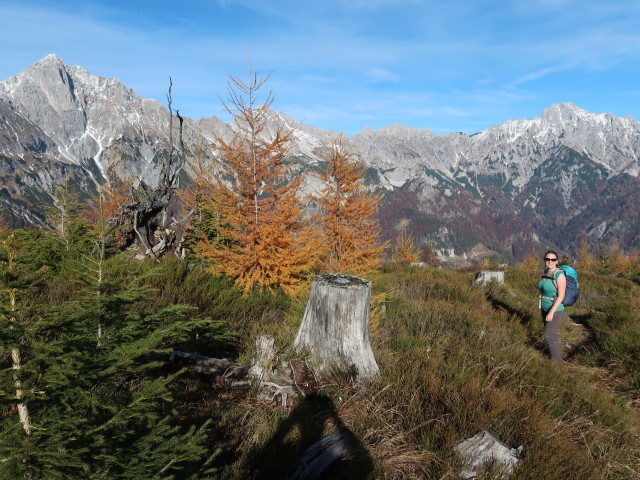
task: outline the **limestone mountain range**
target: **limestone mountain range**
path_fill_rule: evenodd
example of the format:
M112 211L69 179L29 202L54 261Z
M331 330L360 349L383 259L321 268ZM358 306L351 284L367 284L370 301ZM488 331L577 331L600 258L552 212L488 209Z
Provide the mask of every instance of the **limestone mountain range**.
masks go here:
M594 245L618 245L627 250L640 247L640 123L633 118L587 112L570 103L551 105L538 118L511 120L472 135L457 133L441 135L396 124L374 131L368 128L346 140L351 150L367 167L367 188L384 192L379 214L383 237L393 239L398 230L406 227L420 243L428 243L443 255L472 256L481 252L496 252L508 259L521 257L530 251L556 247L571 254L583 239ZM158 175L157 161L169 150L169 114L167 108L156 100L142 98L116 79L91 75L82 67L66 65L61 58L51 54L20 73L0 83L0 213L15 225L43 225L42 207L52 202L51 193L57 185L68 182L84 192L93 192L98 184L118 179L153 185ZM283 114L268 111L272 122L267 134L279 125L293 130L293 141L289 159L303 172L322 167L324 146L337 134L296 122ZM212 117L198 120L185 118L183 132L188 155L203 145L215 156L216 138L230 138L235 126Z

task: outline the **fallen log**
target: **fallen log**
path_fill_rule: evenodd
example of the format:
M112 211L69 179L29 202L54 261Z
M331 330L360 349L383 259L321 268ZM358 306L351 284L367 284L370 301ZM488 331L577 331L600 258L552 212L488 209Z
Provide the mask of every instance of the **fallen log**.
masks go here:
M304 395L315 393L319 390L319 385L312 370L301 360L278 364L278 353L274 338L268 335L260 335L256 340L256 352L250 365L239 365L226 358L219 359L188 352L174 351L170 354L169 363L186 368L190 371L211 375L224 378L229 388L234 389L248 389L253 388L258 398L271 402L279 396L282 407L286 408L290 397L298 396L299 392Z
M258 397L271 402L275 400L277 396L281 396L281 404L283 408L287 407L289 397L297 396L297 392L293 389L291 376L272 365L276 357L275 342L271 336L260 335L256 341L257 351L251 366L247 365L241 366L226 358L219 359L189 352L174 351L170 354L169 363L186 368L190 371L224 378L230 388L244 390L254 388Z
M246 374L246 368L238 365L226 358L219 359L188 352L174 351L170 355L169 362L176 365L186 367L188 370L200 373L209 374L216 376L223 376L226 378L237 378Z
M294 471L286 480L314 480L318 478L336 461L352 453L358 453L354 451L358 444L353 435L347 428L341 428L328 436L323 438L312 445L299 460Z

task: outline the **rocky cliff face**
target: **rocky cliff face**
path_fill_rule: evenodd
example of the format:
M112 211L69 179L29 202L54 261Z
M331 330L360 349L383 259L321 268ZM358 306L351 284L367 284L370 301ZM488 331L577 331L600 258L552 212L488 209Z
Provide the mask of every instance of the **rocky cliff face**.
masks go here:
M391 126L375 132L367 130L352 138L352 145L378 173L380 184L391 190L382 209L383 231L390 237L398 224L408 225L419 236L426 238L442 252L453 251L459 254L469 254L478 243L506 255L520 257L529 251L554 246L572 251L584 240L593 243L617 243L627 248L637 248L640 244L638 209L632 201L640 190L639 174L640 123L631 118L619 118L609 114L592 114L570 104L556 104L544 110L540 118L529 120L512 120L473 135L451 134L441 136L400 126Z
M640 247L638 214L640 123L633 119L586 112L571 104L557 104L546 109L538 119L512 120L473 135L456 133L440 136L396 124L377 131L367 129L348 140L350 148L367 166L367 186L385 191L380 217L385 238L392 238L399 226L407 226L421 242L430 243L442 253L471 254L489 249L509 257L552 246L572 250L583 238L593 243L615 242L628 249ZM169 149L169 112L156 100L144 99L115 79L92 76L84 68L68 66L56 55L47 56L22 73L0 83L0 210L16 224L43 223L40 207L51 200L47 192L68 181L89 194L98 184L124 179L153 186L157 181L158 161ZM281 114L269 111L273 124L266 133L281 125L294 131L290 159L302 170L322 168L322 149L335 133L300 124ZM214 155L216 138L230 138L235 128L213 117L196 121L185 119L183 131L188 155L202 144Z

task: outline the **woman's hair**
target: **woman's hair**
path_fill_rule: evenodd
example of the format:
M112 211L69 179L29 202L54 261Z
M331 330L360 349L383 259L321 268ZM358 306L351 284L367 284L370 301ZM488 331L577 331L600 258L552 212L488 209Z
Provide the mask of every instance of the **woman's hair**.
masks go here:
M558 253L552 250L548 250L550 251L545 252L544 257L545 257L549 254L554 254L557 259L559 260L559 255L557 254Z

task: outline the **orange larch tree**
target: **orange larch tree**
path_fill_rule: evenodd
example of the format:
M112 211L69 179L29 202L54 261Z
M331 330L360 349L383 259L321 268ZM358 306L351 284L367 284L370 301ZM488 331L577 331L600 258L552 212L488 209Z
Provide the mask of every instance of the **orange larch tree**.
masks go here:
M525 270L538 270L542 268L541 265L540 256L533 247L525 256L522 261L519 265L519 267Z
M396 240L392 254L392 261L400 263L412 263L420 261L420 253L416 245L413 235L407 232L406 226L400 230L400 231L396 238Z
M583 271L587 271L591 272L595 271L598 264L597 260L594 254L590 251L589 246L586 241L583 240L577 252L576 268Z
M615 273L622 275L628 275L630 267L630 262L624 251L622 249L618 244L614 244L609 247L608 252L608 262L612 271Z
M269 107L274 99L270 93L264 103L258 104L258 91L270 77L260 78L249 69L249 79L247 83L231 76L228 89L229 99L224 103L226 110L234 116L235 135L229 142L218 137L221 174L215 182L215 195L222 220L217 227L224 242L202 237L195 251L211 261L210 270L227 275L235 280L236 286L244 291L257 287L271 291L279 287L291 295L298 293L308 273L315 262L320 242L304 219L301 189L302 178L294 174L284 160L290 144L290 135L280 126L273 132L267 132Z
M380 228L374 216L380 200L380 195L367 192L364 187L364 177L365 167L354 160L354 156L345 145L344 137L342 135L329 146L326 169L317 175L322 184L320 191L313 197L319 208L315 218L323 233L324 245L323 264L328 271L361 275L371 271L378 267L382 259L382 252L387 246L379 241Z

